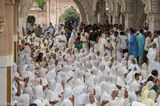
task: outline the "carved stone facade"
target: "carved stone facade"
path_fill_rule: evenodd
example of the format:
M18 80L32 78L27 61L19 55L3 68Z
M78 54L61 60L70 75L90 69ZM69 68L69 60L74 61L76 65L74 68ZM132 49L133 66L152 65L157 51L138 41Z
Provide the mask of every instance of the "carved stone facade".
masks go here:
M46 0L46 4L44 9L42 10L30 10L28 11L28 15L32 15L35 16L36 20L36 24L42 24L49 25L49 24L51 21L53 25L59 24L59 19L61 15L62 14L63 14L66 9L70 7L71 7L78 13L76 14L80 14L79 11L78 7L77 6L73 0L56 0L58 1L54 0ZM35 2L33 7L36 7Z

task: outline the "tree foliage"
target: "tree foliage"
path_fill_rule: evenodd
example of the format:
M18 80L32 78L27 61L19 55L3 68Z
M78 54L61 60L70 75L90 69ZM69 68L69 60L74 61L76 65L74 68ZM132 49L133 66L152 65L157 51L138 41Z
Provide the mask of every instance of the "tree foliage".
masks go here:
M60 22L67 21L79 21L80 17L79 16L76 12L71 6L69 9L68 7L60 17L59 20Z
M36 2L39 6L42 10L43 9L46 3L46 0L36 0Z
M27 22L32 24L33 26L35 22L35 20L36 20L34 16L29 16L28 15Z

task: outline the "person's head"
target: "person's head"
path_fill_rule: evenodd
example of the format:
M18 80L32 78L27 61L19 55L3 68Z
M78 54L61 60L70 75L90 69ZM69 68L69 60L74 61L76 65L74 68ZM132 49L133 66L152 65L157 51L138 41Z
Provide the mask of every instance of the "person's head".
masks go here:
M158 71L157 70L153 70L151 73L154 77L158 77Z
M110 32L108 32L110 31L106 32L106 36L109 37L110 37Z
M151 81L155 81L154 80L153 76L149 76L147 80L147 82Z
M112 95L111 93L112 98L116 98L114 97L118 96L119 90L113 90Z
M89 100L92 105L95 101L94 98L94 95L93 94L89 94Z
M158 37L158 32L156 30L154 33L154 38Z
M131 29L130 32L131 35L135 33L135 30L133 29Z
M155 84L151 81L150 81L148 82L147 82L146 86L148 90L152 89L152 88L154 85Z
M135 64L136 64L136 63L135 59L132 59L132 63Z
M128 92L126 88L124 91L124 94L125 98L128 98Z
M150 38L152 37L152 34L149 30L147 33L147 37L151 37Z
M65 32L61 31L61 35L64 35L64 33Z
M144 32L143 29L140 29L140 33L144 34L142 33Z
M21 44L25 44L25 40L21 40Z
M120 32L120 35L125 35L124 32Z
M152 46L154 48L156 48L156 43L153 43Z
M116 37L118 36L118 32L116 30L114 33L115 38Z
M98 50L97 52L97 56L100 56L100 52Z
M80 33L78 31L77 35L80 36Z
M57 67L58 63L58 60L55 60L55 64Z
M112 64L114 62L114 58L112 56L111 60Z
M139 78L139 73L135 73L135 78L138 82Z
M28 106L39 106L37 104L33 103Z

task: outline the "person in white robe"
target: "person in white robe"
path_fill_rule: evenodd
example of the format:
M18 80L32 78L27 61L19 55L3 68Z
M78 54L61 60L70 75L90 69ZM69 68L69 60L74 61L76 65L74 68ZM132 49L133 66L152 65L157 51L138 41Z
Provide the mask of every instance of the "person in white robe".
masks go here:
M108 57L111 57L112 55L112 51L113 49L110 38L107 38L105 42L104 47L106 51Z
M86 33L83 32L81 35L80 42L81 40L83 49L87 48L88 50L88 39Z
M160 73L160 63L157 61L158 59L157 60L158 56L158 50L157 45L158 44L154 43L152 44L152 48L150 48L148 52L147 57L149 61L149 63L148 70L150 74L153 69L154 71L154 69L159 71Z
M72 31L71 36L68 43L68 48L71 48L69 49L74 48L74 44L76 40L77 36L77 29L76 28Z

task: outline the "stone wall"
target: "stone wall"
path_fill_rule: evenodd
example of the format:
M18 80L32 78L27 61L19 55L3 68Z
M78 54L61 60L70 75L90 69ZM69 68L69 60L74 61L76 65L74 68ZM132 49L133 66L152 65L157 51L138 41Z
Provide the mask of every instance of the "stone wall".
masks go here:
M28 11L28 15L32 15L35 16L36 20L36 24L44 24L49 25L49 24L51 21L53 25L58 24L59 24L59 18L67 8L71 7L75 9L75 10L80 16L79 10L77 6L73 0L56 0L58 1L54 0L46 0L46 5L44 9L45 10L30 10Z

